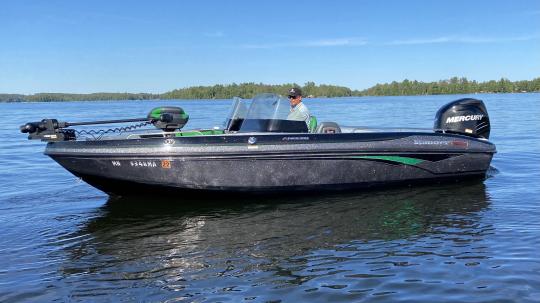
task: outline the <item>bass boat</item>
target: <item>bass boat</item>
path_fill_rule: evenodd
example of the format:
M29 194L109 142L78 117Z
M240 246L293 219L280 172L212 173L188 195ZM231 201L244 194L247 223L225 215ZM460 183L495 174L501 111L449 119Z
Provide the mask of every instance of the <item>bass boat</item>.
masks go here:
M286 120L290 107L288 100L275 94L260 94L249 100L234 98L232 108L222 128L182 130L190 117L180 107L159 107L152 110L147 117L131 119L81 122L61 122L55 119L46 119L21 125L21 132L27 133L29 139L39 139L47 142L45 153L71 173L93 186L111 195L125 195L156 192L265 192L349 190L398 184L412 185L418 183L450 181L485 177L496 148L489 140L490 125L487 111L483 101L469 98L453 101L438 110L433 129L423 130L395 130L346 127L334 122L318 122L312 116L310 122ZM135 123L139 124L98 131L76 128L83 125ZM157 129L151 131L138 128L145 125L154 125Z

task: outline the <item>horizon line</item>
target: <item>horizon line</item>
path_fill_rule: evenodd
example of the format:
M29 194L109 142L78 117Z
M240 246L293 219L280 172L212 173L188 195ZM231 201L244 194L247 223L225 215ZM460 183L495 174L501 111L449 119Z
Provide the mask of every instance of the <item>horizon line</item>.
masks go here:
M217 83L209 85L195 85L178 88L174 88L164 92L153 93L147 92L140 92L118 91L114 92L108 91L99 91L79 93L61 92L45 92L23 93L10 93L0 92L0 95L16 95L29 96L43 94L62 94L79 95L102 94L137 94L158 95L162 95L173 91L198 87L203 87L205 88L217 86L226 86L250 84L273 86L282 86L286 84L292 84L293 86L304 87L308 83L313 83L317 86L325 85L348 88L352 91L365 91L378 85L390 84L394 82L401 83L405 81L423 83L428 83L448 81L454 78L462 79L463 78L470 82L483 83L493 81L507 80L511 82L528 81L533 81L540 78L540 76L525 80L510 80L509 78L503 77L496 80L495 79L480 81L468 78L464 76L455 76L450 78L428 81L417 80L405 78L399 81L395 80L389 82L377 83L366 88L360 89L354 89L344 85L324 83L317 83L313 81L307 81L302 85L294 82L292 83L286 83L274 84L259 82L234 82L226 84L221 83Z

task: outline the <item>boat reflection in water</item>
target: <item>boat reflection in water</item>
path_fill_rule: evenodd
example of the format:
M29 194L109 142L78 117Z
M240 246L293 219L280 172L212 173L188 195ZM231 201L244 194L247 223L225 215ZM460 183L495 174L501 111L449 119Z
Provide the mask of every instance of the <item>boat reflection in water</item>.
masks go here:
M189 203L162 202L160 197L111 199L101 208L97 217L91 220L75 236L87 238L76 247L66 248L70 261L63 267L67 283L84 284L83 288L75 288L74 296L124 293L139 292L149 299L162 300L168 298L227 298L239 301L249 297L259 300L290 299L329 300L333 298L326 291L345 288L343 295L355 295L404 293L416 281L414 292L431 290L434 296L441 296L447 289L442 287L439 293L433 293L432 283L450 282L454 285L472 277L463 268L478 266L490 256L481 242L492 227L482 224L481 213L490 203L484 184L475 182L432 187L407 188L335 195L297 197L246 197L236 200L194 200Z

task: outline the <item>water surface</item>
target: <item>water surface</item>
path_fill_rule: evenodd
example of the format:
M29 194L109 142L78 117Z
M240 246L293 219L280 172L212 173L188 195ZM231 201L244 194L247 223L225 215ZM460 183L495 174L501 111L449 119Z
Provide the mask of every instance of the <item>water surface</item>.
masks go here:
M490 94L473 96L485 100L492 122L492 141L497 145L498 153L493 160L489 178L485 181L325 195L266 197L255 196L234 199L198 199L179 197L125 198L113 199L80 181L43 155L44 143L26 140L18 131L19 124L48 117L71 121L141 117L158 104L182 106L190 115L188 126L192 128L221 125L230 101L141 101L0 104L5 120L0 127L0 181L0 302L129 301L261 302L270 301L297 302L361 301L372 302L536 302L540 296L540 163L540 94ZM431 127L435 111L445 103L464 96L422 96L418 97L378 97L307 100L307 105L320 121L337 121L345 125Z

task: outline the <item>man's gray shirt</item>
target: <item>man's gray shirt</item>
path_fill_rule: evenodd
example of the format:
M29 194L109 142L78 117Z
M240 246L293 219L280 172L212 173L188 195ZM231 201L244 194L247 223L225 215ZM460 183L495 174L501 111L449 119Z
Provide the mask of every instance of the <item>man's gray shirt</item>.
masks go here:
M305 121L308 126L309 126L310 118L310 113L306 106L301 102L294 107L293 107L287 117L287 120L304 121Z

